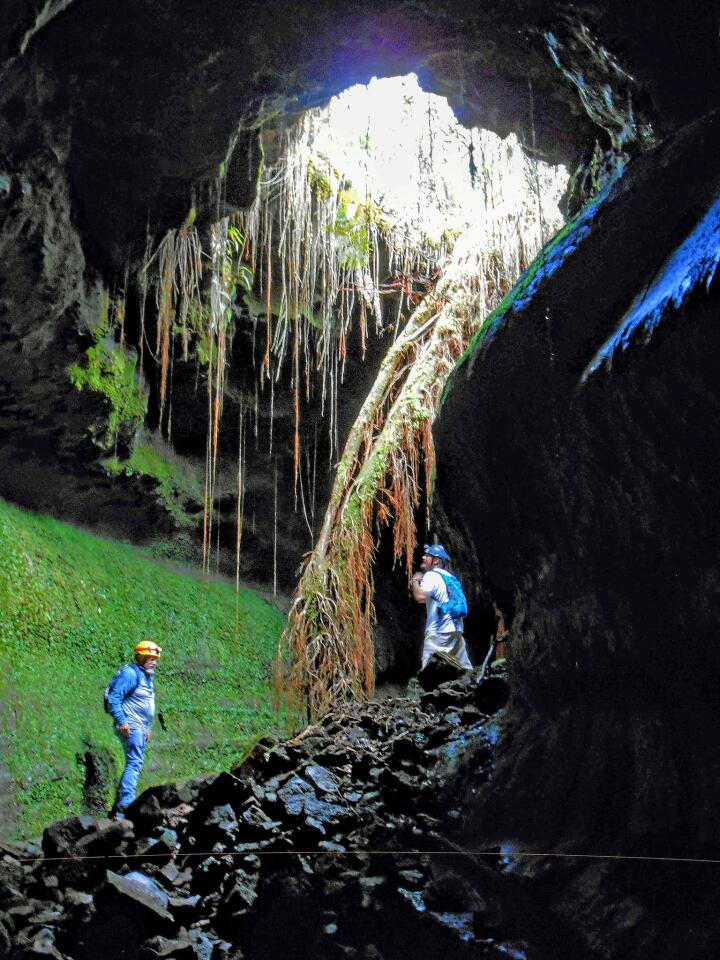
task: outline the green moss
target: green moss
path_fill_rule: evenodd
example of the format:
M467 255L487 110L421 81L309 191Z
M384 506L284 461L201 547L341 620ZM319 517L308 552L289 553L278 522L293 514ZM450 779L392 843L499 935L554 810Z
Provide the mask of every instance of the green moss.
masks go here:
M182 500L202 501L202 491L196 478L165 458L151 446L139 444L135 447L127 460L120 461L116 456L103 461L103 466L113 475L134 475L151 478L157 482L158 486L157 492L163 501L166 508L180 525L193 523L182 508Z
M93 343L86 352L86 362L83 366L76 364L67 369L70 379L77 390L88 389L102 395L108 400L110 409L108 418L105 442L110 446L114 443L122 426L139 426L144 420L147 410L147 398L136 376L137 355L114 341L108 333L109 325L109 299L105 298L99 324L91 332Z
M308 160L307 169L307 177L317 201L320 202L328 200L334 195L335 189L328 175L316 167L312 160Z
M0 757L16 784L23 816L12 832L18 836L36 836L49 820L83 811L83 769L77 759L89 744L112 751L117 776L123 755L102 706L102 691L113 673L131 657L133 645L144 636L154 638L164 650L157 677L158 708L163 714L169 730L156 728L139 787L227 769L239 761L261 736L283 734L289 727L289 718L272 713L274 655L285 618L251 591L242 589L237 597L233 586L168 569L134 548L104 540L51 519L28 514L0 501Z
M462 231L458 229L448 227L443 232L440 239L451 251L454 247L455 243L461 235Z
M370 200L361 201L355 189L349 188L338 193L338 206L335 223L328 229L337 237L338 259L340 266L350 269L359 269L366 265L370 252L370 226L375 224L381 232L389 230L389 226L383 217L381 209Z

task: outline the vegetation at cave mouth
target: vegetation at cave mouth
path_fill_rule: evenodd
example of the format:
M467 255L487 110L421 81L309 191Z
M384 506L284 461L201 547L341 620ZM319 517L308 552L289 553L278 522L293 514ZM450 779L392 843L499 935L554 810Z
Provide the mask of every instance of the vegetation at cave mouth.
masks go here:
M272 712L273 660L285 617L253 591L203 579L153 561L147 551L103 539L46 517L31 515L0 500L0 765L13 779L21 815L7 835L35 836L53 819L109 805L122 764L122 753L102 704L103 690L117 669L132 658L132 646L146 636L164 648L156 679L157 708L163 715L167 731L156 722L139 788L217 771L236 764L261 736L283 734L288 728L288 718ZM106 779L91 797L83 789L87 750L91 751Z

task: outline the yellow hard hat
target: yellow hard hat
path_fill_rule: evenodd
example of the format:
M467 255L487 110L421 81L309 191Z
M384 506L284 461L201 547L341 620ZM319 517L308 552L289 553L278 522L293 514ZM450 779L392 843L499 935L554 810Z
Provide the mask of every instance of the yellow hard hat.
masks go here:
M156 643L147 640L143 640L134 647L134 652L136 656L154 657L159 658L162 652L160 647Z

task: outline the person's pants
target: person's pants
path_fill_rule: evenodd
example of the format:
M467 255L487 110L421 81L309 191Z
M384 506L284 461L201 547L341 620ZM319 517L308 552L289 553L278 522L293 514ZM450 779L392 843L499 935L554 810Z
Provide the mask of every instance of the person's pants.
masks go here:
M421 670L426 666L432 654L436 652L444 654L454 659L462 669L470 670L473 668L468 656L464 637L462 632L452 632L450 633L425 635L421 661Z
M123 747L125 755L125 767L118 788L115 803L116 808L124 809L135 800L137 784L143 764L146 742L145 729L132 728L128 737L115 731Z

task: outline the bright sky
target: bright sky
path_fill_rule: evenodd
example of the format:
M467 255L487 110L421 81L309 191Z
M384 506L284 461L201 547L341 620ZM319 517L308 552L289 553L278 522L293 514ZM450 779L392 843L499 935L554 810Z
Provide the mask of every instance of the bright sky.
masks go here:
M522 218L523 232L542 229L546 240L564 223L558 205L568 183L568 170L528 159L513 134L503 140L491 132L461 127L445 99L422 91L414 74L402 77L374 79L366 86L353 86L334 99L324 108L310 112L306 145L315 164L327 173L333 169L349 179L362 200L368 195L392 222L416 235L437 241L446 229L462 232L469 224L484 224L488 235L503 218ZM474 183L471 169L475 165Z

